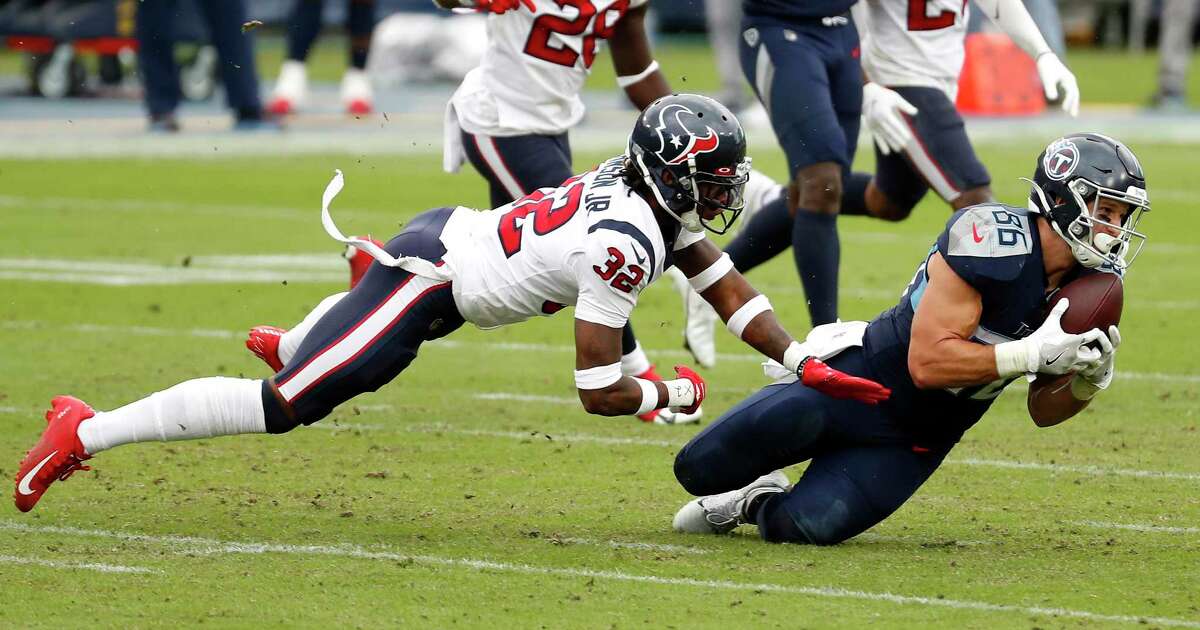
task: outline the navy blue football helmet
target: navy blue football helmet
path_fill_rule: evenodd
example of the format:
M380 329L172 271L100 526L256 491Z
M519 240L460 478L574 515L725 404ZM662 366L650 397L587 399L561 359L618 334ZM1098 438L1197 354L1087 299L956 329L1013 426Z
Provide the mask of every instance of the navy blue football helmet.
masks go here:
M627 155L637 173L663 209L690 231L699 232L705 229L723 235L735 222L744 205L743 189L749 177L751 159L747 158L745 133L733 113L714 99L694 94L677 94L660 98L649 105L638 118L629 139ZM720 209L719 215L711 219L703 219L700 208ZM702 190L710 192L702 197Z
M1125 145L1110 137L1095 133L1074 133L1055 140L1039 156L1031 187L1029 202L1030 209L1045 217L1053 229L1068 242L1075 258L1085 267L1094 268L1108 266L1122 273L1134 260L1144 244L1146 236L1135 230L1142 214L1151 210L1145 176L1139 161ZM1106 197L1130 205L1130 211L1119 225L1106 222L1094 216L1099 197ZM1092 229L1098 225L1108 226L1118 233L1116 237Z

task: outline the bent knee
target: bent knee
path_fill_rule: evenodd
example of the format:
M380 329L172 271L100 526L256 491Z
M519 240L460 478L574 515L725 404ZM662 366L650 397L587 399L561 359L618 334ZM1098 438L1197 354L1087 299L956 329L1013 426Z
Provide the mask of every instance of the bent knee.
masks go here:
M835 214L839 210L843 193L843 185L841 169L836 165L830 165L818 164L798 171L796 175L796 185L798 189L798 203L799 207L812 211L825 214Z
M695 456L693 450L686 447L677 454L674 464L674 473L678 482L686 491L695 496L703 496L720 492L715 489L715 483L710 472L713 467L705 466L701 458Z

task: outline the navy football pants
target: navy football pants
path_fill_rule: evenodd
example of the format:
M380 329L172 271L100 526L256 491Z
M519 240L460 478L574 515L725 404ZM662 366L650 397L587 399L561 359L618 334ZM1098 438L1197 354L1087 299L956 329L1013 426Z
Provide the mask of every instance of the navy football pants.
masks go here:
M675 459L675 475L682 486L693 495L711 495L737 489L774 470L811 460L807 469L789 493L770 496L758 510L757 519L761 536L768 541L826 545L839 543L870 528L897 510L937 469L952 445L932 446L922 444L876 406L830 398L798 383L787 385L771 385L746 398L685 445ZM868 374L859 348L847 350L828 363L851 374Z
M450 283L417 276L401 269L372 264L360 282L318 321L304 339L296 353L284 368L262 387L267 430L272 433L286 432L301 424L311 424L325 417L338 405L360 394L378 389L392 380L413 361L421 343L447 335L465 323L455 306ZM402 232L386 244L385 249L394 256L416 256L436 262L446 253L438 237L453 209L441 208L423 213L410 222Z

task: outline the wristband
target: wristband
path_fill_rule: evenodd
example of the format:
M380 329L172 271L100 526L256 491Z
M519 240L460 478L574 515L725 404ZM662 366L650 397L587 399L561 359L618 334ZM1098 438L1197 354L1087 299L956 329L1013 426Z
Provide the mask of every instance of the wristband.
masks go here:
M622 376L619 362L613 364L600 366L574 371L576 387L581 390L593 390L602 389L618 381Z
M733 313L726 322L726 326L736 337L741 338L745 329L754 318L765 311L772 310L771 304L765 295L759 294L746 302Z
M805 359L809 357L800 343L793 340L785 351L783 358L782 365L793 374L799 375L799 371Z
M1022 374L1036 372L1037 364L1037 357L1031 362L1029 356L1028 344L1023 340L1000 343L994 346L997 373L1002 379Z
M630 377L640 386L642 393L641 403L637 410L633 415L641 415L659 408L659 393L655 381L633 377Z
M659 69L659 65L656 60L652 60L650 64L642 71L635 75L623 76L617 76L616 81L619 87L623 88L627 88L643 80Z
M710 287L723 277L735 267L727 252L723 254L707 268L703 271L695 276L688 278L688 282L697 293L701 293Z
M666 387L668 394L668 398L667 407L673 409L683 408L694 404L696 396L695 387L691 380L684 378L680 378L666 381L661 381Z

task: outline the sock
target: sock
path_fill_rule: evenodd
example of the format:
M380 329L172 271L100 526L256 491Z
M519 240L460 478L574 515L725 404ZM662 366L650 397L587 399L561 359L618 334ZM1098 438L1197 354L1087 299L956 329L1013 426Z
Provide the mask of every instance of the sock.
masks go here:
M187 381L109 412L101 412L79 424L78 435L85 450L92 455L122 444L156 440L169 441L206 438L225 435L266 432L265 417L262 401L262 381L222 377L209 377Z
M797 212L793 222L792 239L792 251L807 299L811 322L814 326L837 321L837 289L840 248L836 224L837 215L814 212L801 208Z
M779 196L763 206L727 246L723 249L730 257L736 269L741 273L745 273L779 254L792 244L792 219L788 212L785 196Z
M865 197L867 187L873 177L871 173L853 172L844 178L840 212L841 215L870 216Z
M323 0L297 0L286 24L288 58L297 61L305 61L314 42L319 34L322 24L322 18Z
M639 376L645 373L653 367L647 357L640 344L635 341L633 349L628 352L623 354L621 358L621 374L628 376Z
M295 354L308 333L323 316L347 294L347 291L329 296L321 301L301 322L282 335L278 348L278 357L283 364L287 365Z
M364 69L367 61L375 18L375 0L351 0L349 3L347 19L347 29L349 33L350 51L350 63L353 68Z

